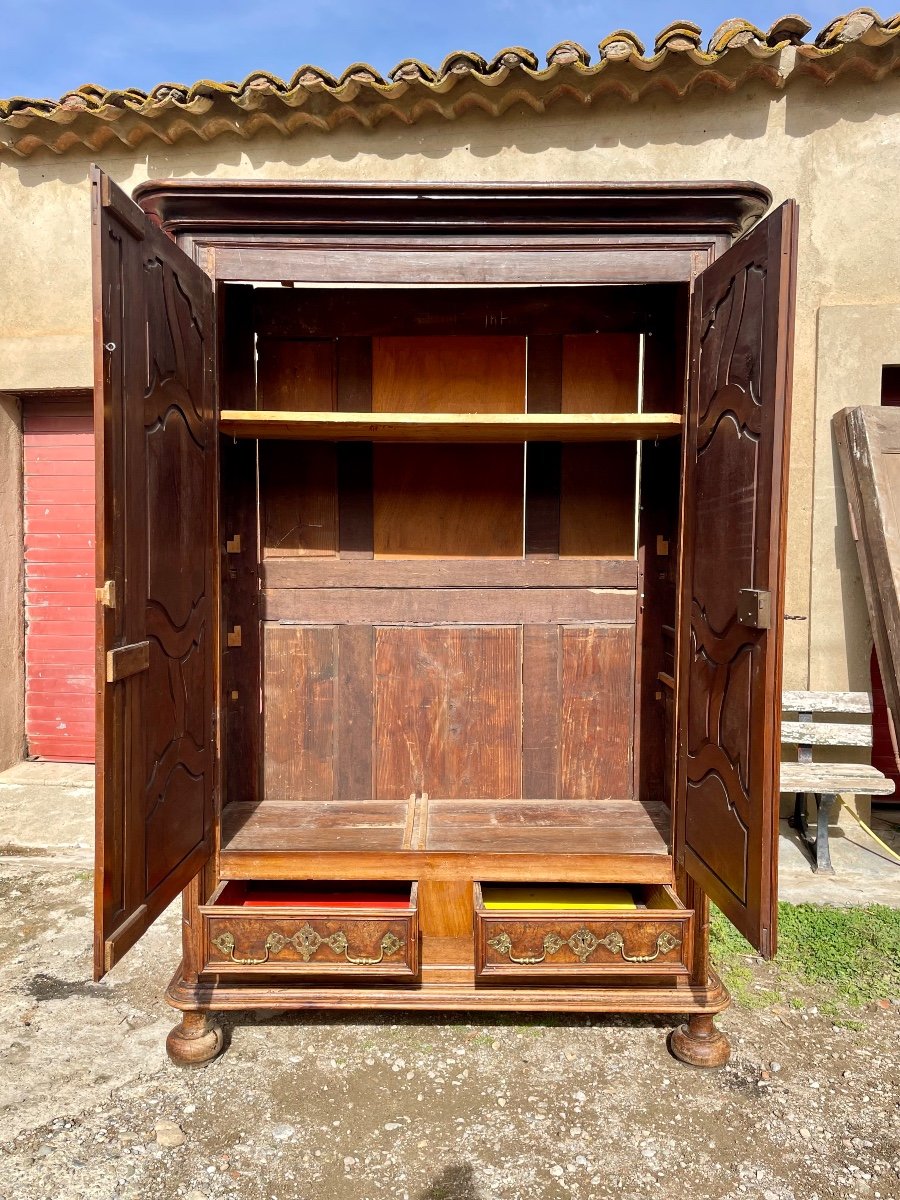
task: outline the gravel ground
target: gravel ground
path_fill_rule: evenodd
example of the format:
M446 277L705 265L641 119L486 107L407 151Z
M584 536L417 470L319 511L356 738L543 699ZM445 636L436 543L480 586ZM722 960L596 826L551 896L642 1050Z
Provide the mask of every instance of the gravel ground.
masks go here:
M183 1071L168 1064L163 1041L175 1018L161 996L177 961L177 912L171 909L101 985L90 983L90 873L85 866L17 853L0 858L0 1054L0 1196L7 1200L90 1198L216 1200L496 1200L686 1197L696 1200L827 1200L850 1197L900 1200L900 1007L873 1004L850 1029L821 1012L814 992L800 990L784 1008L730 1009L720 1021L733 1040L733 1062L719 1073L691 1070L668 1056L664 1037L675 1021L616 1017L449 1017L385 1014L236 1014L227 1026L229 1049L202 1071ZM768 967L755 966L762 988Z

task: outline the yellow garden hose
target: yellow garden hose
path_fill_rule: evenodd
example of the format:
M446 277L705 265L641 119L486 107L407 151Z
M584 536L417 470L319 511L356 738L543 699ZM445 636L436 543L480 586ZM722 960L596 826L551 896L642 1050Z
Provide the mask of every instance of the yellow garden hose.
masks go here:
M877 844L895 860L900 864L900 855L896 852L874 833L872 829L858 816L854 809L845 804L843 807L845 812L849 814Z

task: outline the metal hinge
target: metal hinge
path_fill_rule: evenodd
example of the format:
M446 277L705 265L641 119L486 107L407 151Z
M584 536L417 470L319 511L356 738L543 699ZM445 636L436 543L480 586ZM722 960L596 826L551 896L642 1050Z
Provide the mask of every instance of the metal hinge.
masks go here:
M738 595L737 614L738 622L746 626L759 629L767 629L771 627L771 593L766 589L741 589Z
M95 594L97 603L108 609L114 610L116 607L116 586L114 580L107 580L102 587L96 587Z

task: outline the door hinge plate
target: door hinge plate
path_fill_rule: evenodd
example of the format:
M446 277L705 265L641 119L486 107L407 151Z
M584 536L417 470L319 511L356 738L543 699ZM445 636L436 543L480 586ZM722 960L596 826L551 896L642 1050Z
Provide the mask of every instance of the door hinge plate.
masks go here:
M106 580L102 587L95 588L96 601L103 607L109 609L114 610L116 606L116 586L114 580Z
M737 617L739 623L749 627L760 629L769 629L771 625L771 594L768 590L758 589L742 589L738 594Z

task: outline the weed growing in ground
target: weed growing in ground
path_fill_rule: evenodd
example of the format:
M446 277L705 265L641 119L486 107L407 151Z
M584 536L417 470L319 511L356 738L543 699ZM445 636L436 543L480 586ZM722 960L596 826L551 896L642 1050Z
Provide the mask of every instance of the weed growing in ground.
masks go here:
M780 903L779 908L778 952L773 967L772 987L755 985L753 972L747 961L756 958L754 950L718 910L713 909L711 923L711 955L737 1002L759 1009L784 1000L785 994L797 985L819 986L840 1005L859 1007L875 1000L900 996L900 910L881 905L847 908L817 905ZM791 1007L797 1007L796 996L787 1000Z

